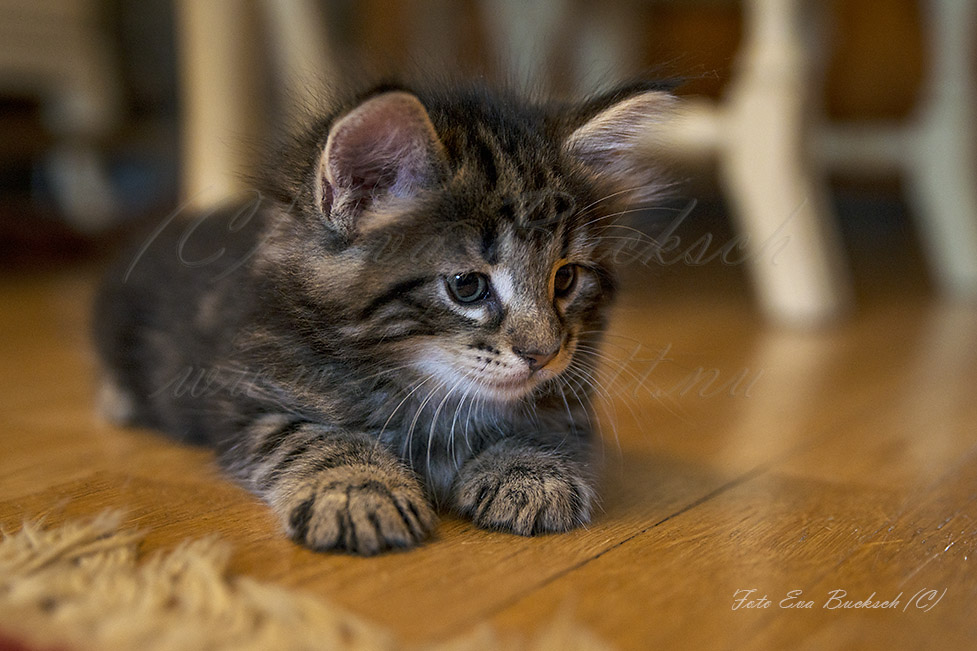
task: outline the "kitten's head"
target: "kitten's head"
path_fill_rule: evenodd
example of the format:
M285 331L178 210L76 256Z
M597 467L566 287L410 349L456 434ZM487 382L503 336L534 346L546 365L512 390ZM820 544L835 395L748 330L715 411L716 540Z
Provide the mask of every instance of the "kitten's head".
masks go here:
M264 257L294 295L294 304L321 343L363 370L428 394L447 392L509 402L554 385L553 378L591 375L596 343L614 290L608 229L613 216L627 200L645 199L662 186L648 160L648 137L670 103L668 95L649 86L636 86L596 98L578 107L533 105L471 89L448 93L417 93L392 88L370 94L325 124L318 139L301 199L276 226Z

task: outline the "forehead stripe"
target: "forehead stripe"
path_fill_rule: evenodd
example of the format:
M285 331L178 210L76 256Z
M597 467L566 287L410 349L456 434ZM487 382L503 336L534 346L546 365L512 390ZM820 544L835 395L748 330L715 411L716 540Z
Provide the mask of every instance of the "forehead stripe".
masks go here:
M409 299L408 294L415 289L435 280L435 277L415 277L395 284L373 299L362 311L360 315L360 319L368 319L378 310L387 304L395 301L408 302Z
M498 171L495 152L492 149L486 142L481 142L476 146L480 166L485 176L488 186L494 186L498 181Z
M499 261L499 251L498 232L497 225L494 220L487 220L482 227L480 251L483 258L489 265L496 265Z
M560 224L561 236L561 249L560 258L568 258L570 249L571 227L567 220L563 219Z

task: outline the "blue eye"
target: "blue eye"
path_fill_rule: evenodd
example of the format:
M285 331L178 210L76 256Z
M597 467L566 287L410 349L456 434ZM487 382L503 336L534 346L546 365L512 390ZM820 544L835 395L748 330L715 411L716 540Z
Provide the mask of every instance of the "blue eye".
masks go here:
M475 272L470 272L455 275L446 279L446 284L453 299L463 304L472 304L486 299L490 293L490 286L488 277L483 274Z

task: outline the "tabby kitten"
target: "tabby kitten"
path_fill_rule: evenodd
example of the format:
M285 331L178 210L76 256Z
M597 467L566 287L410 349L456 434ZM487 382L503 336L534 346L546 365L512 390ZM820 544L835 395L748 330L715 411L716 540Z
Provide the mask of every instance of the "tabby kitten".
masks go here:
M432 534L436 525L435 506L462 514L485 528L527 535L568 530L590 521L595 501L591 393L598 346L614 287L607 227L624 200L645 199L656 189L656 176L645 160L645 137L669 104L668 95L649 84L638 83L575 106L534 103L472 87L432 90L382 86L348 103L285 150L257 200L243 208L230 208L191 220L167 220L108 276L97 302L95 330L111 412L122 422L160 429L179 439L213 445L224 468L271 506L291 538L313 549L367 554L414 546Z

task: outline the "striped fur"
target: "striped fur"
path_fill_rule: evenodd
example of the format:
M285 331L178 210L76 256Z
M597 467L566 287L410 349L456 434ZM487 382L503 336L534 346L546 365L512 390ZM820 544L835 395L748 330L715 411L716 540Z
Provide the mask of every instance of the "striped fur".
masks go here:
M107 381L126 402L128 422L162 429L178 439L214 445L226 470L270 504L291 538L310 547L367 554L414 545L433 534L437 507L464 514L480 526L527 535L568 529L589 522L596 497L590 454L594 436L591 410L594 355L614 288L606 228L621 199L645 194L656 179L641 159L636 133L651 126L668 99L650 86L634 86L573 107L535 104L473 88L428 91L386 87L353 99L284 150L255 204L167 225L108 276L97 303L95 332ZM453 295L453 277L483 273L487 286L485 298L466 304Z

